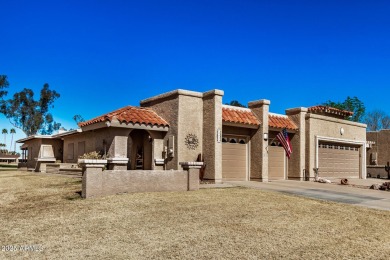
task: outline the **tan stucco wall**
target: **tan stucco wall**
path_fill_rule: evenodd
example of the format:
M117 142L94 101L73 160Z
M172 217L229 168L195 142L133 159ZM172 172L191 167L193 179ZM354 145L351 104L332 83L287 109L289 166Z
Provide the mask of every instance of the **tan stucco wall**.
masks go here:
M376 164L372 161L372 157L375 153L377 156L377 165L381 165L380 164L378 160L379 158L378 150L380 146L382 146L383 145L378 142L379 136L379 131L374 131L376 132L367 132L366 136L367 140L367 141L371 141L375 142L375 144L370 146L372 147L367 150L366 159L367 166L368 165L374 165ZM383 150L384 154L386 154L386 152L387 148L386 150ZM385 146L389 144L385 142ZM386 141L382 139L382 143L384 141Z
M219 90L215 90L208 92L204 93L203 102L203 141L202 139L203 147L203 158L206 165L204 175L204 179L214 179L216 183L217 183L222 181L222 140L217 141L217 135L219 130L222 138L222 97L224 93Z
M385 129L380 131L374 132L367 132L367 141L373 141L375 142L370 149L367 150L367 165L373 164L372 163L371 157L373 153L377 153L377 164L379 165L383 165L388 164L386 163L390 161L390 129Z
M304 180L304 172L306 165L305 160L306 162L306 148L305 144L306 140L306 124L305 120L307 112L307 108L295 108L286 110L286 113L291 120L295 123L298 128L299 129L293 133L295 134L290 134L290 140L292 147L293 151L289 160L288 161L288 179L300 180Z
M84 132L74 135L64 137L64 145L63 162L68 163L77 163L78 157L83 154L78 154L78 146L79 142L85 142L85 153L87 153L95 151L104 153L104 149L103 140L106 140L106 149L107 157L110 158L123 157L127 158L127 139L131 129L110 127L108 128L104 128L91 131ZM74 143L74 155L73 159L67 159L68 151L68 144ZM115 138L117 138L117 142L115 145Z
M178 131L177 140L177 155L179 162L186 161L196 161L198 154L202 153L203 143L203 102L202 98L198 97L188 96L184 95L180 95L179 98ZM194 149L190 149L186 146L185 141L186 137L191 134L196 135L198 142L198 146ZM179 164L176 169L180 169Z
M259 181L268 182L268 151L267 153L268 140L264 140L263 134L268 132L269 128L268 123L269 108L270 102L269 100L260 100L247 103L249 107L253 111L261 123L260 127L255 131L251 139L250 152L250 156L251 160L250 165L250 176L251 180L255 180Z
M180 170L164 171L144 171L140 170L128 171L123 171L119 170L113 171L102 171L101 168L87 168L83 174L82 185L82 197L87 198L111 195L120 193L135 192L151 192L174 191L180 191L199 190L199 169L191 169L187 171Z
M316 136L326 137L339 139L347 141L366 142L366 125L345 120L319 115L308 113L306 117L306 168L310 173L310 177L314 177L314 173L313 169L316 165L315 166L316 152ZM364 147L360 149L361 156L365 156L365 152ZM364 167L360 166L364 178L365 176L365 163ZM341 126L344 130L344 134L342 136L340 132ZM361 164L363 161L361 159Z
M172 169L179 169L178 167L179 163L177 153L178 141L177 143L178 127L178 117L179 101L178 94L173 95L169 95L158 99L147 100L140 103L142 107L148 107L152 108L155 112L166 120L169 124L169 128L168 132L164 135L163 140L163 146L167 146L169 136L174 136L175 138L174 148L175 152L175 156L172 158L167 158L165 169L167 170ZM156 144L162 145L158 141ZM159 155L158 151L155 152Z
M173 135L175 140L174 145L174 158L167 158L166 169L180 169L179 161L195 161L200 153L202 154L206 162L206 174L211 179L220 178L222 167L222 150L221 143L216 143L216 132L218 128L222 130L222 98L223 92L216 90L204 93L181 90L177 90L141 101L141 106L146 107L150 107L169 123L169 130L164 137L163 145L168 147L168 139ZM191 149L185 144L186 137L191 134L196 136L198 143L196 149ZM161 146L161 142L157 141L155 146ZM154 152L158 156L159 152ZM204 133L207 132L207 137Z
M36 164L37 166L35 158L38 158L39 153L42 142L42 139L34 139L30 140L28 140L24 143L28 146L29 155L28 153L27 160L27 168L34 168L35 170ZM30 151L32 151L32 152L30 155ZM32 150L30 149L31 147L32 149Z

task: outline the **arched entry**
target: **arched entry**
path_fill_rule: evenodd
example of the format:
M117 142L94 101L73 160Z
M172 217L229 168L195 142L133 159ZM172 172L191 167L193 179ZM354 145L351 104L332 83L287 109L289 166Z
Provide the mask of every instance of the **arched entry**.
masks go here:
M146 130L135 129L131 131L128 140L128 152L129 160L128 169L133 170L152 170L152 140L149 134Z

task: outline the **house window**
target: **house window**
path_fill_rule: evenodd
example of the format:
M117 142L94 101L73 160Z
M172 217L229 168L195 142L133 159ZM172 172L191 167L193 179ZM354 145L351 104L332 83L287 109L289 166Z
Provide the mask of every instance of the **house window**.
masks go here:
M74 143L70 143L68 144L67 159L70 160L74 159Z
M81 142L78 142L78 156L84 155L85 153L85 141Z

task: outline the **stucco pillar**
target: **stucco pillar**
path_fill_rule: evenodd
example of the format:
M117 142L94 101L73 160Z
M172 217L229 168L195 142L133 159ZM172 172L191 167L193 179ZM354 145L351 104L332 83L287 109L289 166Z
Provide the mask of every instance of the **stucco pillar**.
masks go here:
M127 170L128 158L127 153L128 137L131 130L132 129L122 128L113 128L111 129L110 130L110 135L113 137L111 146L110 147L107 160L108 162L108 169L111 170Z
M305 180L305 176L304 176L306 152L305 153L306 137L306 124L305 117L307 113L308 109L303 107L298 108L294 108L285 110L287 116L298 126L298 130L292 137L290 141L292 146L293 152L289 161L288 170L288 179ZM306 172L307 176L308 176L309 172Z
M199 177L200 169L203 167L204 163L202 162L180 162L179 164L182 166L183 170L187 171L187 190L190 191L199 190Z
M253 111L260 121L261 123L260 127L256 131L251 140L250 152L251 156L250 167L250 179L264 182L268 182L268 149L267 151L268 144L268 140L264 140L264 134L269 132L268 120L270 101L265 99L262 100L254 101L248 103L248 107Z
M98 196L101 194L103 185L103 178L102 173L105 166L108 160L85 159L79 159L79 163L81 166L83 171L82 182L82 198L88 198Z
M163 136L166 134L160 132L150 131L149 133L153 139L152 146L152 170L164 170L164 168L165 160L163 155L164 147L164 141Z
M221 138L222 130L222 97L224 94L224 92L220 90L212 90L203 94L203 157L205 164L205 172L204 179L214 179L216 183L222 183L222 142Z

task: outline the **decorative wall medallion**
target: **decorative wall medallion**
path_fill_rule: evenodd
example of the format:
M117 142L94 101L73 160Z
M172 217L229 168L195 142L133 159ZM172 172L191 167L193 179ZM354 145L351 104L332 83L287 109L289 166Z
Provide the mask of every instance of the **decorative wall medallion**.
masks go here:
M188 149L193 150L195 150L198 146L199 142L197 136L193 134L188 134L185 139L185 143Z

